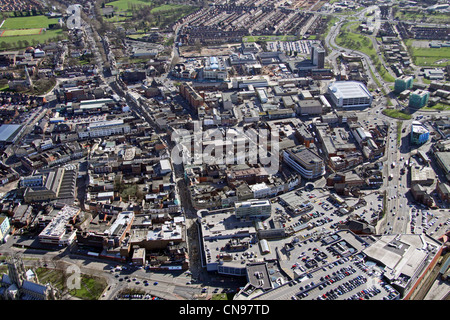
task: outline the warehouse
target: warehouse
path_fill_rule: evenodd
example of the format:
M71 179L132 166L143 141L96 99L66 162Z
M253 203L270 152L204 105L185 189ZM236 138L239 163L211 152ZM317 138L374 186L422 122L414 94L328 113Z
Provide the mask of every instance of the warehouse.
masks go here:
M11 144L15 143L15 142L22 131L23 130L23 126L22 125L10 124L4 124L0 126L0 144L6 145L7 144Z
M364 84L360 82L354 81L337 81L330 84L328 88L328 93L335 107L340 108L355 108L368 107L372 104L373 97Z

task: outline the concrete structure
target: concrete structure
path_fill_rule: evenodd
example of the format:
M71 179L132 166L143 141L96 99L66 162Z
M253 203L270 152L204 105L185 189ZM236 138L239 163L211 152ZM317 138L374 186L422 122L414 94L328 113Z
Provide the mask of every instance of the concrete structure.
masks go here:
M27 203L38 201L47 201L57 199L75 199L75 189L77 174L77 168L63 167L56 170L57 171L52 171L47 174L42 179L38 178L41 183L26 187L24 194L24 201Z
M322 114L323 108L322 102L318 100L300 100L298 103L297 114L304 115L318 115Z
M225 62L225 60L219 57L210 57L205 59L205 64L203 68L203 79L220 80L226 80L227 78L227 72Z
M292 168L299 173L306 179L315 179L320 177L325 174L325 165L323 160L317 153L310 149L307 149L303 147L295 147L290 149L283 151L283 161Z
M75 240L76 236L76 230L72 228L68 227L68 224L73 223L80 212L80 209L76 207L64 206L45 228L41 232L38 237L40 243L61 246L66 246L71 244Z
M442 250L442 244L435 240L425 234L398 234L393 235L377 237L378 240L362 251L366 254L368 259L374 261L378 264L383 267L383 275L395 289L396 289L407 299L412 293L422 279L427 270L433 267Z
M363 83L355 81L337 81L330 84L328 88L328 93L332 101L337 108L353 108L368 107L372 104L373 97L367 88Z
M402 76L396 79L395 81L395 85L394 90L396 93L400 93L404 91L405 90L411 89L413 85L414 78L411 76L402 75Z
M131 129L130 128L129 124L123 123L125 122L121 119L117 120L113 120L97 122L90 123L85 130L77 132L80 139L90 138L94 138L129 133Z
M314 44L311 48L311 58L313 65L317 66L317 68L322 69L324 68L325 57L326 53L324 49L317 44Z
M269 200L250 200L247 201L235 203L235 209L236 217L241 219L242 218L265 218L270 217L271 213L271 204Z
M444 173L447 177L448 181L449 180L450 166L450 152L436 152L435 155L436 160L438 164L444 172Z
M421 108L427 105L429 98L430 95L428 91L418 89L416 90L410 94L409 99L409 106L412 107L417 108Z

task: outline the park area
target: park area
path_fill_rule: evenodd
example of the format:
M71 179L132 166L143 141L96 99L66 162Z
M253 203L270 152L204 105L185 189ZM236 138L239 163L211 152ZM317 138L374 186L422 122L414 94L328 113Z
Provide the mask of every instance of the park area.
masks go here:
M405 44L408 48L410 54L415 65L423 67L445 67L446 65L450 65L450 47L430 48L430 41L424 40L419 40L409 39L405 40Z
M35 45L39 43L46 43L47 41L65 38L61 28L49 29L50 25L58 24L58 18L49 18L43 15L38 15L36 16L10 17L2 21L0 27L0 49L18 49L26 47L30 45Z

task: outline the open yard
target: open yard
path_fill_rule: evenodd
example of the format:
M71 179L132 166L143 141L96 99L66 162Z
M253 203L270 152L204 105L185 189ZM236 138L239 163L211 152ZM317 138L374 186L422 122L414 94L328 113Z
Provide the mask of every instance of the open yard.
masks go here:
M407 47L415 65L420 66L443 67L450 64L450 47L430 48L429 45L430 41L420 41L408 39L404 42Z

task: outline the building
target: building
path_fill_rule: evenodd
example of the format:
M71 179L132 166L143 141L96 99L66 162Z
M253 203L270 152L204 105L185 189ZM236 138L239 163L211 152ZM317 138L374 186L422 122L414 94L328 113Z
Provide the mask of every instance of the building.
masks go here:
M289 166L302 175L305 179L315 179L320 177L325 174L325 164L322 158L315 152L313 150L298 146L290 149L283 150L283 161Z
M333 104L338 108L356 108L367 107L371 106L372 101L373 97L367 88L363 83L355 81L336 81L330 84L328 88L328 93L330 97Z
M50 222L41 232L38 237L40 243L44 244L62 246L66 246L72 244L76 237L76 230L69 226L73 223L80 212L80 208L65 205Z
M429 272L436 264L440 256L443 249L442 243L424 234L396 234L384 236L372 236L376 241L362 251L367 257L366 259L374 262L382 268L382 277L391 285L402 295L404 300L408 300L414 293L420 289Z
M298 105L297 110L297 114L304 115L318 115L322 114L323 108L321 101L313 99L314 100L301 100L296 104Z
M437 164L440 166L449 181L450 165L450 152L435 152L435 156Z
M4 124L0 126L0 144L5 145L11 144L15 143L17 139L20 135L24 128L24 126L16 124Z
M421 108L427 105L429 99L430 93L427 91L418 89L416 90L410 94L409 99L409 106L412 107L417 108Z
M109 136L114 135L123 135L129 133L131 130L129 124L124 123L124 119L116 119L118 120L113 120L94 122L89 124L85 130L79 131L78 134L80 139L93 138Z
M24 194L24 201L27 203L39 201L50 201L56 199L75 199L75 193L76 179L78 175L78 169L68 166L70 167L63 167L59 168L55 171L52 171L47 174L41 179L39 179L40 183L26 187Z
M313 65L317 66L318 69L323 69L325 65L325 51L320 45L316 44L314 44L311 48L311 58Z
M8 81L8 85L10 90L22 89L26 89L31 87L33 86L33 82L29 74L27 66L25 64L25 79L21 80L23 79L12 80Z
M425 78L426 78L430 80L444 80L445 78L445 74L443 70L438 68L434 68L436 69L426 69L425 72Z
M219 57L210 57L205 59L205 64L203 68L203 79L222 80L226 80L227 78L227 71L226 67L225 60Z
M436 185L436 189L435 189L440 199L444 202L449 202L450 200L450 187L448 184L444 183L437 183Z
M418 121L413 121L412 125L411 126L411 136L410 134L411 139L411 143L414 144L418 145L423 144L428 141L430 133L428 129L426 129L422 123Z
M430 186L434 183L435 179L435 175L434 170L430 167L425 167L423 168L419 166L412 166L410 170L411 176L411 186L416 185L414 184L419 184L423 186Z
M414 79L412 76L402 75L402 76L396 79L395 82L394 90L396 93L400 93L404 91L404 90L408 90L412 88Z
M235 209L236 217L240 219L245 218L265 218L270 217L271 213L271 204L269 200L248 200L250 201L239 202L235 203Z
M9 233L10 229L10 222L8 217L6 216L0 216L0 243L2 243L7 240L7 237Z
M191 107L192 107L196 110L202 106L204 105L204 98L194 89L190 83L183 82L179 87L179 91L182 97L187 100Z
M4 274L0 280L0 299L9 300L56 300L57 292L50 284L43 285L39 283L33 271L26 271L22 260L16 257L13 257L8 260L8 274Z

